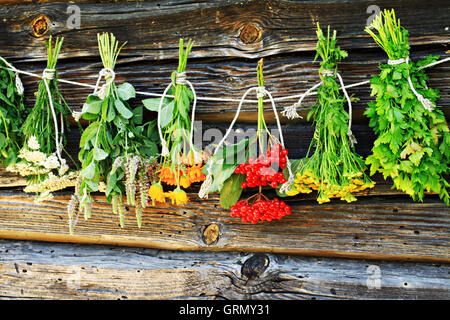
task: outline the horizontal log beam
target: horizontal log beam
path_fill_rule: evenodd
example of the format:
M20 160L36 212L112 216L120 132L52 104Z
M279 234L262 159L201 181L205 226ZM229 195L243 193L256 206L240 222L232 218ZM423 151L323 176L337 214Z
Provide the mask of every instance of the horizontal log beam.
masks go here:
M0 298L5 299L186 299L239 299L243 300L294 299L450 299L450 288L448 277L450 266L445 264L376 261L288 256L273 254L253 254L165 251L149 249L86 245L75 246L64 244L0 240ZM166 310L166 315L177 315L178 310Z
M373 13L367 13L368 7L373 5L373 1L322 1L318 2L302 1L233 1L195 2L180 0L160 2L76 3L80 10L80 24L79 29L72 28L68 20L73 11L67 11L68 3L37 3L9 5L0 7L0 55L11 55L35 59L46 57L43 42L49 34L67 37L65 57L83 57L97 55L96 33L107 31L115 33L119 39L127 40L129 44L124 51L124 56L145 56L152 59L172 59L177 57L178 37L191 38L196 41L198 49L193 53L193 57L236 57L255 58L283 53L315 50L316 43L315 30L317 21L324 27L328 25L338 30L343 48L359 48L376 47L364 30L367 20ZM417 0L394 1L381 0L376 3L380 9L394 8L403 25L410 31L412 45L448 43L448 20L444 13L450 9L449 4L438 0L421 1Z
M81 216L73 236L69 235L66 208L71 194L58 193L53 200L39 204L33 203L33 197L22 192L2 191L0 195L0 238L123 245L139 246L173 250L199 250L222 251L267 252L321 256L359 258L450 262L450 249L444 244L449 242L450 209L434 196L428 196L423 203L414 203L405 197L391 196L360 198L358 202L349 204L336 200L330 203L319 205L311 198L299 196L285 199L291 205L293 213L279 221L254 225L240 222L237 218L230 217L228 211L220 208L218 198L214 195L208 200L200 200L195 193L189 193L190 201L186 206L176 206L165 204L144 209L143 228L137 229L133 207L127 207L124 229L119 228L118 217L112 214L111 208L103 196L96 196L91 218L85 222Z

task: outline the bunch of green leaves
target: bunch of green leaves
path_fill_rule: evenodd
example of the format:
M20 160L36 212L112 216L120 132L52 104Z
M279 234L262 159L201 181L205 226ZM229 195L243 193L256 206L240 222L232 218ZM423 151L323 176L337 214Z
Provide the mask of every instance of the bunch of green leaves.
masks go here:
M309 147L307 155L298 168L297 172L302 176L306 171L320 181L318 188L318 203L327 202L332 197L338 197L348 202L357 200L352 194L352 179L363 176L363 183L367 186L373 185L370 178L363 174L365 169L364 160L354 150L350 145L348 130L349 115L344 108L347 102L341 91L336 78L337 62L347 57L347 51L341 50L337 43L336 30L331 35L329 26L326 37L323 33L318 23L316 33L318 38L315 59L321 58L319 73L323 84L318 89L317 94L318 98L316 103L312 106L307 118L309 120L313 117L312 123L315 127L314 137ZM333 71L332 75L324 73L324 71Z
M64 38L57 38L52 48L52 37L50 36L47 45L47 69L55 70L55 74L53 79L44 79L39 82L38 90L36 94L36 101L34 106L27 118L23 126L24 141L26 141L33 136L37 138L41 151L49 155L56 151L56 144L60 142L55 141L56 135L55 136L56 129L50 104L50 98L52 101L57 120L64 119L63 124L58 126L64 125L65 132L69 131L68 121L68 117L71 113L70 109L59 90L57 81L58 73L56 66L58 58L63 42ZM63 136L63 145L67 142L66 136L60 132L62 128L58 127L58 134ZM52 97L49 97L44 81L47 81L50 91ZM68 155L63 147L63 151Z
M448 206L449 202L448 186L450 186L445 177L450 171L450 133L444 114L439 106L435 106L433 111L428 111L415 96L408 82L409 76L416 91L434 104L439 97L438 91L427 87L428 77L420 67L438 60L434 55L416 63L412 62L394 65L380 64L380 74L371 79L372 96L376 96L376 100L369 102L368 107L365 113L370 119L370 125L377 135L371 154L365 162L370 165L372 174L378 171L386 178L390 177L394 183L394 187L408 194L415 200L423 201L424 192L433 192L438 194ZM390 59L399 59L409 57L408 33L396 19L394 11L385 11L374 20L372 26L378 35L368 28L365 29L385 51Z
M8 65L2 61L0 61L0 145L1 161L4 166L8 166L16 161L18 153L23 142L22 126L28 113L23 101L23 94L18 93L15 83L15 73L7 69Z
M209 159L203 171L206 174L208 174L208 168L215 168L211 170L213 180L208 192L220 192L220 203L223 208L230 209L240 199L243 189L241 186L245 179L245 175L233 173L239 164L247 162L249 158L257 159L258 149L260 154L264 154L267 149L268 143L272 143L274 138L270 133L265 121L264 114L264 97L258 97L257 131L256 134L248 138L244 138L236 144L226 145ZM264 87L263 66L263 58L257 63L257 73L258 87Z
M180 38L179 45L179 62L177 71L172 72L171 77L171 85L166 94L174 97L165 97L162 104L162 108L160 114L160 125L163 136L169 150L170 154L161 160L162 166L170 166L173 173L183 169L179 161L180 156L188 158L187 150L193 151L190 143L191 119L190 112L191 106L194 96L190 88L185 84L177 83L177 74L183 74L186 70L188 56L194 44L190 39L184 49L184 40ZM141 101L148 110L157 112L160 104L161 98L152 98Z
M113 210L120 213L121 225L123 225L123 202L122 197L127 191L125 184L133 185L136 175L134 171L131 176L126 176L126 167L131 159L138 159L130 165L137 166L141 169L145 166L145 161L158 153L157 143L158 139L154 132L154 123L143 123L143 107L138 107L133 109L127 101L135 96L135 89L130 83L124 83L118 86L107 75L105 81L110 84L106 87L104 98L96 94L90 95L83 106L82 113L82 118L91 122L81 135L79 158L82 164L81 179L75 197L80 212L84 212L86 220L91 214L92 201L91 192L104 191L108 201L113 203ZM104 68L114 69L119 54L125 43L121 47L113 34L105 33L98 36L99 51Z

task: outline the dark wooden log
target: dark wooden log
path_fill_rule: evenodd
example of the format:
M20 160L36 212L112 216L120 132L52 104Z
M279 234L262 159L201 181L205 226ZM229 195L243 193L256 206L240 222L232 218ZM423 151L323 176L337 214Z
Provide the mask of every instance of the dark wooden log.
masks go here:
M0 299L7 299L213 299L290 299L450 299L449 264L396 262L285 256L274 254L249 254L201 252L182 252L135 248L124 248L107 246L54 244L18 241L0 241ZM177 315L178 310L166 310L166 315Z
M10 5L1 8L2 23L0 27L0 55L10 55L14 51L16 56L35 59L45 57L43 39L50 34L66 36L67 56L77 57L97 55L96 48L96 32L110 31L129 42L128 48L124 52L124 56L144 56L155 59L172 59L176 57L179 37L196 39L198 49L193 53L193 57L239 57L254 58L282 53L314 50L316 42L314 30L318 21L323 26L329 25L339 31L343 48L359 48L376 47L364 30L367 20L371 14L366 12L372 1L322 1L318 2L302 1L218 1L201 3L181 0L161 2L78 3L81 14L80 29L71 29L67 22L70 15L67 11L68 3L41 3ZM422 1L418 0L396 1L381 0L376 3L381 8L394 8L403 25L410 31L412 45L419 45L441 43L448 43L448 20L444 12L449 12L449 4L438 0Z
M197 194L189 193L190 201L185 207L165 204L150 207L144 210L142 229L137 229L133 207L127 207L125 226L122 230L117 219L103 196L96 196L91 218L85 222L81 216L73 236L68 234L67 215L67 205L71 194L56 194L54 199L40 204L33 203L33 196L20 192L2 191L0 195L0 238L5 238L79 243L96 243L147 247L163 249L260 252L358 258L450 262L450 250L448 246L450 221L449 217L450 209L434 196L428 196L423 203L414 203L409 199L397 195L378 197L360 197L358 202L350 204L336 200L330 203L319 205L309 197L302 196L285 199L292 208L292 214L278 221L256 224L242 223L239 219L230 217L229 211L220 208L217 196L213 195L207 201L198 199ZM215 237L208 236L208 226L216 224L220 230L211 232Z

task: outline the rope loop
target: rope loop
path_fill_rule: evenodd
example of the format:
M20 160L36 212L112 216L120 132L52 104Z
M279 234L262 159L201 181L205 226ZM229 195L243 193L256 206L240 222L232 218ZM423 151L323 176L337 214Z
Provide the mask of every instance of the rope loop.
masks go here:
M93 94L97 94L99 98L103 100L105 98L106 94L106 90L109 85L115 80L115 71L110 68L104 68L100 70L95 87L94 92ZM99 89L99 85L102 78L105 78L106 82Z
M56 70L54 69L46 68L45 70L44 68L42 75L42 79L48 80L52 80L54 79Z
M182 85L186 85L187 83L186 75L186 71L179 73L178 72L176 73L175 84Z
M411 77L412 76L408 75L408 83L412 91L418 100L423 106L425 109L431 112L433 111L435 106L430 100L423 97L423 95L418 93L415 89L412 82ZM394 60L388 60L388 65L396 65L404 63L408 64L410 59L409 56L407 57Z

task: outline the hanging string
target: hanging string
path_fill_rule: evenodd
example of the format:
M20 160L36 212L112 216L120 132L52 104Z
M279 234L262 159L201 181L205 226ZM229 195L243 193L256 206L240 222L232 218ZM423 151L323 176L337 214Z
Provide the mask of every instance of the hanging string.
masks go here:
M348 106L348 116L349 114L348 129L347 134L349 138L350 146L353 147L357 142L357 141L351 130L352 120L352 107L351 100L346 90L344 85L343 80L340 74L336 72L336 76L337 76L340 82L342 90L347 100Z
M414 86L413 86L410 74L408 74L408 82L411 89L414 94L425 109L431 112L434 108L435 106L430 100L425 98L415 90ZM408 57L395 60L388 60L388 65L396 65L404 63L408 64L409 62L409 55Z
M234 102L239 103L241 99L237 99L221 97L217 98L213 97L207 97L197 96L198 101L226 102ZM316 95L318 92L304 92L306 93L273 98L277 102L282 101L302 98L304 96L309 96ZM7 67L1 66L0 67L17 73L26 75L38 78L42 78L42 76L37 74L17 69L11 65ZM97 87L90 84L74 81L67 80L58 78L57 81L63 83L94 89ZM450 57L448 57L437 61L420 67L418 69L422 69L431 67L445 62L450 61ZM364 85L370 84L370 80L363 81L341 87L340 89L344 88L347 89ZM163 97L163 94L140 91L136 91L136 93L142 95L146 96L159 97ZM249 103L257 103L257 100L244 100L244 102ZM164 96L169 98L173 98L174 96L165 94ZM270 100L264 100L264 102L270 102ZM5 60L1 56L0 57L1 60Z
M59 139L58 119L57 118L53 103L53 101L49 85L47 81L48 80L53 80L55 75L55 69L53 69L45 68L42 74L42 79L46 89L49 101L49 103L53 118L54 122L55 130L55 136L56 154L61 164L63 164L63 160L61 156L60 144L62 144L62 140ZM64 127L62 122L61 125L62 129ZM63 118L60 120L63 121Z
M237 109L234 117L229 127L220 141L212 153L211 158L214 156L225 141L231 132L234 125L239 116L242 105L246 97L250 92L254 90L258 90L259 87L252 87L247 89L241 98ZM207 175L205 179L202 184L198 193L199 198L208 198L208 192L212 184L212 164L210 164L207 170Z
M115 71L110 68L104 68L99 72L96 84L94 90L94 95L98 95L99 98L103 100L105 98L106 94L106 90L110 84L114 81L115 77ZM99 89L99 85L102 78L105 78L105 82Z
M17 91L19 95L23 95L24 91L23 83L22 82L19 76L19 70L17 69L6 60L2 57L0 55L0 59L9 67L9 70L15 72L15 84Z

